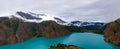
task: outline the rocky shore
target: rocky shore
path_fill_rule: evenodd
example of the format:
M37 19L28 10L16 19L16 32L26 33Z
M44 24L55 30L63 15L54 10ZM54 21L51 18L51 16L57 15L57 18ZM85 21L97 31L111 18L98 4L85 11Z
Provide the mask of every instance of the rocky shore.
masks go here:
M81 48L73 45L69 45L61 44L60 43L56 46L50 46L50 48L48 49L83 49L85 48Z

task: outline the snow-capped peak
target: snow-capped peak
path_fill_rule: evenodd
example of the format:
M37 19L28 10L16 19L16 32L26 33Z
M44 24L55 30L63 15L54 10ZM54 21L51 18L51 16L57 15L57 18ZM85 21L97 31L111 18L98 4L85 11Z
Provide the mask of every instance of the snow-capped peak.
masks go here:
M42 14L37 14L32 12L28 12L28 14L30 14L34 16L46 16L48 15Z
M38 17L42 18L43 21L50 20L55 20L54 17L56 16L47 15L45 16L40 16Z
M78 20L76 21L67 22L62 20L62 19L57 16L52 15L48 14L38 14L30 12L24 12L18 11L20 12L16 12L16 14L12 15L11 18L14 17L18 18L26 22L30 22L41 23L43 21L47 21L51 20L56 22L61 25L72 26L79 26L77 27L86 26L104 26L105 23L97 22L83 22Z
M28 12L24 12L18 11L20 12L17 12L14 16L25 21L26 22L34 22L39 23L43 21L47 21L51 20L59 23L64 23L66 22L56 16L48 14L38 14L30 12L26 13Z

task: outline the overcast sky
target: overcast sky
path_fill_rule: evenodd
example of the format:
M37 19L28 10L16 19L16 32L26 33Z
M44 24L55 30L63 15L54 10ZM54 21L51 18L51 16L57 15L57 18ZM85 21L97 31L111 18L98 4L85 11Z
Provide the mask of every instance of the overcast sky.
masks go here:
M37 13L44 13L54 15L61 17L68 20L65 21L74 20L89 21L102 21L107 22L114 21L116 19L120 18L120 0L0 0L0 16L3 16L13 14L17 11L25 11Z

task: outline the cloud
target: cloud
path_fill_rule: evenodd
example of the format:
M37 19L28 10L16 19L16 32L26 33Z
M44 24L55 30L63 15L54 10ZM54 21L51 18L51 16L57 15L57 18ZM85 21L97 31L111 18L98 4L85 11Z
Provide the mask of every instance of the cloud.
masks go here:
M17 11L30 11L36 13L45 13L54 15L59 16L63 18L69 20L67 21L73 20L94 21L106 21L106 22L115 20L115 19L119 18L120 14L119 15L120 11L120 6L119 8L120 3L119 3L120 1L118 0L108 0L110 1L106 0L0 0L0 15L8 15L13 14ZM107 18L109 19L104 19Z
M61 13L66 10L75 8L80 7L86 6L93 3L94 2L99 1L97 0L73 0L75 1L71 0L58 0L60 1L56 0L1 0L0 4L1 8L0 9L2 12L5 11L7 12L8 11L24 10L28 10L26 11L33 10L39 10L39 11L51 13L51 12L59 14L57 13Z

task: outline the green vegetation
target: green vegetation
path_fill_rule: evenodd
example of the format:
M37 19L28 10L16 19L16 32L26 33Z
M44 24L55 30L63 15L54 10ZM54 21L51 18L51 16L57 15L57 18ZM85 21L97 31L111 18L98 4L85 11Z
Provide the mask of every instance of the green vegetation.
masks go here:
M39 33L39 31L33 27L32 30L31 38L32 37L41 37L42 35L43 34Z
M19 22L17 20L13 20L11 21L7 21L3 23L8 27L13 28L14 32L16 32L19 26Z
M12 27L10 22L4 22L4 24L8 27Z
M64 28L71 32L94 32L98 34L103 34L103 29L99 28L101 29L97 28L99 29L85 29L75 26L63 26Z
M73 45L69 45L61 44L60 43L56 46L50 46L50 48L48 49L83 49L85 48L81 48Z
M39 33L33 33L29 36L34 37L41 37L43 35Z
M64 28L71 32L82 32L80 30L82 29L76 26L63 26Z
M85 29L81 29L80 32L94 32L98 34L103 34L103 30L101 29L91 30Z
M19 26L19 22L17 21L13 21L12 24L14 31L15 32L16 32Z

